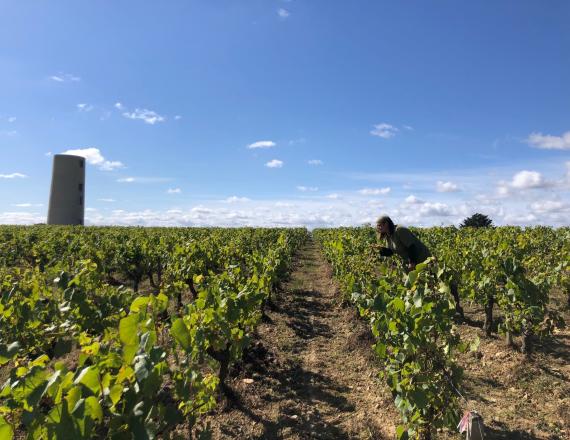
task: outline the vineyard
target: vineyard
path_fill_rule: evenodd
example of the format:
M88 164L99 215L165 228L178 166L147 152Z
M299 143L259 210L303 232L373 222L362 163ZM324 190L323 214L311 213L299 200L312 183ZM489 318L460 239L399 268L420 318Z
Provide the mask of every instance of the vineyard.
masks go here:
M7 377L1 391L0 438L7 439L24 432L31 438L69 439L90 438L146 438L165 437L180 423L192 424L199 416L213 408L226 387L225 381L230 367L246 349L272 290L286 274L294 253L306 238L306 230L250 229L159 229L2 227L1 243L0 365L4 365L2 375ZM145 279L150 283L150 293L141 293L140 288Z
M374 350L382 364L381 375L390 389L403 423L397 427L397 438L431 438L436 428L457 426L462 410L462 370L457 361L457 354L469 351L477 353L481 339L461 340L457 326L466 319L461 303L469 302L485 309L484 332L489 338L495 330L504 336L506 347L515 350L515 337L520 337L520 350L530 357L534 343L552 337L554 331L564 326L564 320L558 311L549 307L549 293L555 288L563 290L567 296L566 307L570 306L570 231L539 228L522 230L517 228L477 229L436 228L415 231L438 258L430 258L408 273L400 260L381 260L374 250L376 235L372 227L336 230L317 230L314 234L321 244L346 300L354 304L370 325L375 339ZM499 324L494 322L494 309L499 308L501 316Z
M455 428L465 409L500 411L490 395L477 396L474 378L497 382L488 389L504 387L501 377L484 377L490 365L510 364L512 382L533 382L516 371L558 378L540 391L555 400L535 421L545 420L538 437L498 437L503 438L566 438L570 433L570 349L565 324L570 306L570 228L434 228L413 230L435 255L409 271L399 258L380 258L374 228L316 229L311 235L304 229L153 228L1 226L0 235L0 439L177 438L381 438L459 438ZM351 425L349 419L374 418L366 427ZM554 352L561 365L547 365ZM392 427L378 427L380 418ZM490 346L504 348L491 354ZM483 410L471 406L484 402Z

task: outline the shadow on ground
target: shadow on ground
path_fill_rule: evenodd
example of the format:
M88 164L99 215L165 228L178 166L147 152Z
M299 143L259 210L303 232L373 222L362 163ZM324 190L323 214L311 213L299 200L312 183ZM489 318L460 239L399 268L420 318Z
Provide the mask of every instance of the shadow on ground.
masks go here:
M566 363L570 363L570 335L555 335L554 337L546 338L541 342L536 342L534 347L533 347L536 352L541 352L545 354L562 360Z
M539 438L532 434L525 431L515 430L511 430L498 428L494 428L486 427L486 439L489 440L536 440Z
M359 352L372 353L370 334L354 325L351 314L339 307L338 296L330 279L330 273L314 244L310 244L295 264L295 271L288 283L284 284L266 304L264 322L254 336L255 342L245 352L242 360L231 371L233 393L228 393L223 410L220 406L206 418L201 426L213 433L214 438L225 439L383 439L380 426L393 422L390 418L384 419L378 399L369 389L377 368L370 367Z
M286 437L324 439L347 439L351 437L334 423L330 422L332 415L355 411L353 407L342 394L351 391L347 388L339 386L326 377L317 373L303 369L298 363L290 362L285 365L275 365L265 372L270 376L263 378L262 388L273 390L259 397L267 403L280 401L283 405L279 417L275 422L261 416L250 408L238 394L234 394L231 401L227 405L227 410L238 410L253 423L257 423L263 426L263 433L253 438L260 439L273 439ZM225 435L237 438L241 435L234 426L229 425L221 428L221 432Z
M282 311L289 319L288 324L300 339L305 342L318 337L331 337L333 333L331 328L320 318L324 318L328 311L327 307L318 299L322 296L318 291L295 290L290 301L290 306Z

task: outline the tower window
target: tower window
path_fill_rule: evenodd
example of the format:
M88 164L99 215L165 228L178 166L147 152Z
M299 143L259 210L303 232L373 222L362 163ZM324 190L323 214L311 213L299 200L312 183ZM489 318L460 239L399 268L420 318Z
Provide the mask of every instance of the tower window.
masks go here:
M79 183L78 188L80 192L83 192L83 184L81 183Z
M84 166L84 160L80 159L79 162L80 169L81 168L85 167Z
M79 205L82 206L83 204L83 198L84 197L80 196L79 201Z

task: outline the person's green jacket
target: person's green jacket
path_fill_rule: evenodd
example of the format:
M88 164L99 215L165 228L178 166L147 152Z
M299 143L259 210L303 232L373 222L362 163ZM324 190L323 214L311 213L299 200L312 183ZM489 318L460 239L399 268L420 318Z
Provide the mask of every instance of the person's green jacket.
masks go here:
M393 234L387 236L386 241L389 252L381 251L381 255L390 255L395 253L402 257L406 263L418 264L424 261L431 256L429 249L406 227L396 225L395 229Z

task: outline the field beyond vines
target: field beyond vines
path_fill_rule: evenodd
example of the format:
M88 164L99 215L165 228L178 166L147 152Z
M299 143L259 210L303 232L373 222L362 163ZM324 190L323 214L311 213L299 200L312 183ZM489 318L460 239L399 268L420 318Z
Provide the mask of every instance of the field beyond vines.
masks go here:
M1 226L0 235L0 439L177 438L382 438L459 439L455 426L465 410L476 410L483 416L490 439L570 439L570 316L570 228L434 228L413 230L436 255L409 272L399 259L379 257L375 232L371 227L314 230L310 235L305 229L207 228L24 227Z

